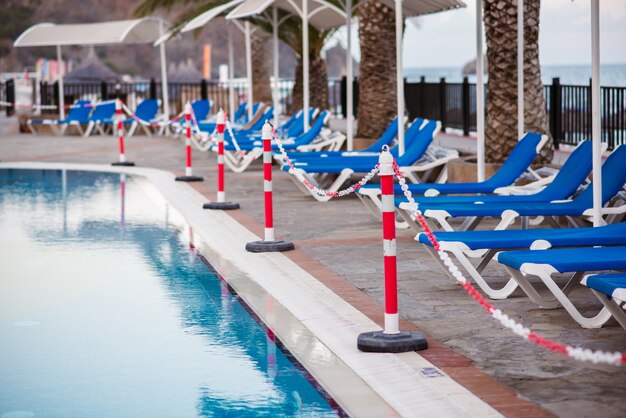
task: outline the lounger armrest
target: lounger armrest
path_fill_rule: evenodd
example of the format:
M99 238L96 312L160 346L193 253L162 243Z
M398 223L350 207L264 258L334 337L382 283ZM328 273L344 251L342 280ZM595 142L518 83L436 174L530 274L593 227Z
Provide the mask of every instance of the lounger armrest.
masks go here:
M605 208L601 208L601 214L604 215L618 215L625 214L626 212L626 205L621 205L621 206ZM592 216L593 214L593 209L592 208L585 210L583 213L584 216Z
M550 175L552 176L545 177L531 183L521 186L506 186L497 188L494 190L494 194L503 195L528 195L537 193L544 189L546 185L550 184L554 179L557 175Z

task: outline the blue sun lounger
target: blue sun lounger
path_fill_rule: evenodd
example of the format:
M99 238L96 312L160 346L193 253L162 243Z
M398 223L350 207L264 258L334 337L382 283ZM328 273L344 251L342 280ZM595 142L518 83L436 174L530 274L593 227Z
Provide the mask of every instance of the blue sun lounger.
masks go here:
M516 282L511 279L503 286L496 288L485 279L482 274L498 251L517 249L540 248L590 246L605 246L626 245L626 222L599 227L551 229L506 230L488 231L434 232L434 234L442 250L452 255L486 294L493 299L504 299L510 296L518 286ZM447 269L441 262L426 234L422 232L415 237L443 268L448 273ZM470 262L470 258L481 260L478 264Z
M158 123L157 116L159 108L159 102L155 99L145 99L137 105L135 112L135 116L142 121L149 123ZM137 121L133 118L123 120L124 125L130 125L126 136L131 137L139 126L140 126L146 135L151 136L151 132L149 127Z
M300 110L294 115L284 124L277 130L283 142L288 142L293 141L298 137L304 133L304 119L303 112ZM256 131L246 137L242 137L235 132L239 145L251 142L256 142L255 145L262 144L261 131ZM317 108L310 108L309 113L309 120L314 121L318 115L319 111ZM234 150L235 148L233 144L226 144L226 150ZM282 135L279 131L283 131Z
M582 279L581 284L589 288L596 297L603 303L605 307L626 331L626 314L623 307L626 300L626 273L614 273L612 274L603 274L587 275Z
M206 120L209 114L211 107L211 100L197 99L199 100L194 100L191 104L193 115L192 113L192 117L195 117L196 121L200 123ZM170 123L163 123L160 128L158 134L161 135L165 134L165 133L168 128L175 134L179 134L183 132L185 125L184 119Z
M611 312L605 307L596 315L592 317L586 317L576 308L568 296L573 287L578 284L584 273L589 271L626 270L626 246L617 246L613 247L585 248L566 248L542 250L509 251L500 253L496 256L498 261L506 267L514 279L531 299L541 307L550 308L561 306L584 328L600 328L611 316ZM528 276L534 276L538 277L554 297L547 298L539 293L534 285L528 280ZM552 276L558 274L572 273L571 277L562 288L556 283Z
M68 115L65 119L30 119L26 122L31 132L35 135L37 132L35 126L39 125L44 126L48 126L57 134L64 134L69 127L74 126L83 134L82 125L89 123L89 115L92 109L91 102L87 100L76 100L70 108Z
M233 152L237 149L231 143L225 147L224 161L228 168L235 172L242 172L251 164L254 159L262 154L262 140L238 143L242 151L248 151L248 156L244 158ZM312 142L321 134L322 130L330 117L330 112L324 110L317 118L309 130L296 138L292 141L283 144L286 150L290 150L295 149L300 146L306 145ZM272 151L278 151L277 144L272 144Z
M305 162L312 159L332 157L342 157L369 156L378 155L384 145L391 145L391 144L397 135L398 129L397 117L395 117L378 140L368 147L364 149L355 151L330 151L326 150L322 151L302 151L289 154L292 162ZM419 118L414 121L414 123L418 123L417 127L421 127L425 120ZM282 157L277 153L274 158L282 163Z
M552 218L561 216L565 217L575 226L579 226L571 218L590 215L593 204L593 196L592 183L581 193L571 200L562 200L539 202L527 202L511 201L510 203L498 202L479 204L464 203L434 204L422 205L420 209L426 218L434 219L444 230L452 231L453 227L448 223L448 218L467 217L460 230L474 229L484 217L500 217L501 219L495 229L507 229L518 217L537 216L543 216L557 228L559 224ZM614 198L626 182L626 146L620 144L611 154L602 167L603 179L602 204L604 205ZM400 203L400 214L407 222L411 221L413 208L409 202Z
M97 104L93 110L90 117L89 116L87 127L83 135L84 137L88 137L94 129L97 129L100 134L104 135L103 125L108 122L110 124L115 114L116 108L115 102L106 102Z
M399 157L397 147L392 148L391 152L396 158L397 164L407 177L414 176L415 173L429 173L434 169L445 164L449 160L459 157L456 152L450 151L443 155L432 154L427 151L440 127L440 123L436 121L428 121L422 127L415 123L407 130L405 138L408 144L404 154ZM372 170L378 162L378 154L370 156L330 157L322 157L305 161L296 161L295 168L299 174L308 180L312 184L319 186L318 180L312 176L316 175L336 174L338 175L326 189L330 191L337 191L342 185L354 173L366 173ZM326 201L330 198L312 192L301 184L298 178L294 175L292 179L300 189L309 194L319 201ZM283 166L283 171L289 172L289 167Z
M484 194L496 193L498 189L509 186L517 180L524 172L528 170L532 162L536 157L548 138L537 133L527 133L515 146L499 170L488 179L482 182L450 183L428 183L410 184L409 189L413 195L419 195L434 196L442 194ZM378 214L380 206L380 185L365 185L356 193L362 202L374 213ZM397 195L403 195L400 185L395 183L393 192Z
M323 111L318 116L313 123L308 131L292 139L281 139L282 144L286 150L294 150L300 146L309 144L317 137L321 134L322 130L330 118L330 111ZM250 151L256 148L262 148L263 144L262 140L260 138L248 141L240 141L240 137L235 133L240 149L244 151ZM236 149L233 144L227 144L225 147L226 150L232 151ZM272 146L273 150L277 151L278 147L274 143Z

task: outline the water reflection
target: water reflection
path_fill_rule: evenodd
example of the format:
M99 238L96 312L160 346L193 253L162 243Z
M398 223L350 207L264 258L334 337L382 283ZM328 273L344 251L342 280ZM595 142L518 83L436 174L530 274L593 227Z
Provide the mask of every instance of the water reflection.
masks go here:
M52 278L58 291L75 291L83 285L87 290L78 297L50 306L33 308L28 315L46 316L40 327L42 334L26 334L8 325L26 319L23 311L8 311L0 317L0 389L0 413L20 409L61 411L61 416L146 416L152 408L162 412L154 416L182 416L191 409L199 416L335 416L335 412L277 346L273 332L258 325L225 284L190 251L195 249L192 228L186 230L187 240L171 223L168 205L156 205L148 196L145 182L122 175L59 171L0 170L0 214L33 241L22 245L44 249L57 257L59 264L76 259L72 267L42 268L63 273ZM69 348L83 354L63 360ZM0 273L0 293L8 290ZM44 377L60 369L53 381ZM131 381L135 384L129 392L123 390ZM36 375L36 381L29 380L24 374ZM80 406L73 403L74 398L83 400ZM273 309L273 300L268 300L268 309ZM168 409L181 415L167 415ZM0 219L0 229L8 226ZM98 269L111 268L105 274ZM103 405L103 399L114 400Z

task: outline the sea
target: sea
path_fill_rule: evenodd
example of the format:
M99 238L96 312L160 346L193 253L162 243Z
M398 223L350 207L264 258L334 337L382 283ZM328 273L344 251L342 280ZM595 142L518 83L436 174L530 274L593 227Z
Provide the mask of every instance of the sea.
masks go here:
M552 79L559 76L561 85L589 85L591 77L591 65L545 65L540 68L543 84L552 84ZM405 76L408 81L419 81L420 77L424 76L427 82L433 82L438 81L443 77L449 82L461 82L463 79L462 68L458 67L426 67L422 68L405 68ZM609 87L626 87L626 63L622 64L602 64L600 72L601 85ZM475 82L475 74L468 77L470 82Z

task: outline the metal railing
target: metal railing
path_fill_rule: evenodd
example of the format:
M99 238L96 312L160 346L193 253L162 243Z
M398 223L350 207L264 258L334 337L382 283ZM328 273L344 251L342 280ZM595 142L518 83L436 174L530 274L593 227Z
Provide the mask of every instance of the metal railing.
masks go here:
M420 117L441 120L443 128L461 129L464 135L476 130L476 84L470 84L467 77L460 83L448 83L443 77L438 83L426 82L423 76L419 82L405 82L405 96L406 108L410 118ZM559 78L554 78L552 84L544 86L551 133L557 143L574 145L583 140L591 137L591 114L590 103L591 85L561 85ZM617 145L626 143L626 87L611 87L601 86L601 97L602 141L607 143L610 150ZM342 79L342 100L342 114L345 118L345 79ZM358 105L358 81L354 81L355 91L354 110Z

